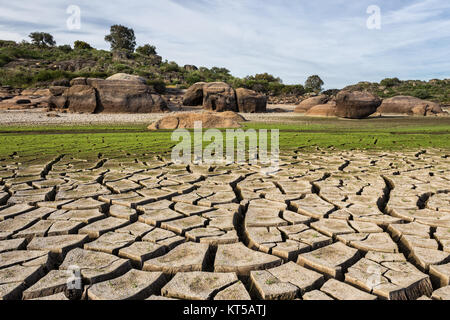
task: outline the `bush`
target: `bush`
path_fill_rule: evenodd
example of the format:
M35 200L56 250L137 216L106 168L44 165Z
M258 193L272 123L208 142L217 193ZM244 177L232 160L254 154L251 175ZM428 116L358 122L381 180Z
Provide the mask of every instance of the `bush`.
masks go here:
M173 62L170 62L170 63L166 61L161 66L161 71L164 72L179 72L180 70L180 68L177 63Z
M149 44L145 44L144 46L139 46L136 50L136 52L142 55L146 56L155 55L157 54L156 49L156 47Z
M262 73L264 74L257 74L253 76L249 76L246 78L250 80L263 81L279 83L282 83L281 79L276 77L272 75L267 73Z
M95 72L80 72L71 74L69 77L71 79L78 77L93 78L100 78L104 79L112 75L105 72L99 71Z
M70 45L60 45L62 46L58 46L58 49L64 53L68 53L72 51L72 49Z
M25 47L5 47L0 49L0 54L7 56L8 56L11 61L18 58L31 59L36 59L40 58L40 54L38 50L29 49Z
M286 85L282 88L281 92L282 94L297 95L297 96L302 95L306 93L306 91L303 85Z
M29 86L33 82L33 78L28 72L22 71L12 71L0 70L0 83L3 85L8 85L17 88L21 88Z
M0 54L0 67L2 67L11 61L13 60L7 55L2 53L0 53Z
M165 81L159 80L148 80L147 83L147 85L152 86L156 92L160 94L164 94L166 91L166 86L164 82Z
M414 91L412 95L417 98L422 99L429 99L431 97L430 93L426 90L417 90L415 91Z
M204 79L200 73L201 72L195 71L191 72L185 77L185 80L190 86L198 82L204 82Z
M401 82L398 78L385 78L387 79L383 79L380 83L380 85L384 86L388 88L396 86L402 83Z
M68 77L68 73L63 71L57 70L40 70L33 78L33 83L42 82L50 82L59 79L67 78Z
M16 46L17 44L17 43L13 41L4 40L0 40L0 49L1 47L5 47Z
M77 50L91 50L92 48L89 43L82 41L78 40L74 42L74 49Z
M124 64L116 63L117 64L113 64L112 67L114 73L132 73L133 71L133 69L129 66Z

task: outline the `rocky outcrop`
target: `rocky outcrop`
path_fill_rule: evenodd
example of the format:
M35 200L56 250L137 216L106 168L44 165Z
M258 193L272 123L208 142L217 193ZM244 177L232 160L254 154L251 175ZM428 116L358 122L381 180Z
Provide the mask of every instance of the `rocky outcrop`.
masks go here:
M117 74L107 79L79 78L73 79L70 83L71 87L65 90L58 87L54 87L50 90L54 93L50 100L52 106L57 108L68 107L71 112L92 113L156 113L169 111L166 101L159 95L155 93L151 87L142 82L146 79L135 76L124 74Z
M70 86L79 85L87 85L87 78L82 77L78 77L73 79L70 81Z
M62 86L53 86L49 88L50 93L52 94L49 98L48 103L50 108L62 109L66 108L67 100L67 98L65 94L69 89L68 87Z
M223 82L217 82L211 83L199 82L191 86L184 95L183 100L183 106L194 106L203 105L203 109L211 111L221 112L228 111L248 113L255 113L266 112L267 102L267 97L254 91L242 88L235 90L229 85Z
M244 113L262 113L266 112L267 102L267 97L264 95L248 89L240 88L236 90L236 95L238 108L239 112Z
M45 108L49 106L49 99L52 95L48 89L26 89L22 91L5 86L0 88L0 110L23 110L37 108Z
M368 92L356 91L351 92L349 91L341 91L336 97L336 115L341 118L360 119L366 118L376 112L382 101L379 98Z
M205 112L201 113L180 113L168 116L151 124L148 128L150 130L158 130L165 129L169 130L180 129L193 129L195 122L201 122L203 128L237 128L241 127L240 123L246 121L243 117L236 113L232 112L225 112L221 113L211 112Z
M187 71L195 71L199 69L194 65L184 65L184 67L183 68Z
M152 113L163 112L168 110L166 102L148 86L135 81L121 80L88 79L87 84L95 89L98 99L96 112L115 113Z
M203 101L203 88L206 83L204 82L194 83L191 87L189 87L185 94L183 98L183 105L186 106L197 106L202 105Z
M311 108L306 112L306 116L328 117L335 117L336 115L336 102L332 101L329 102L325 104L323 104L317 105Z
M96 92L94 88L88 85L74 85L65 92L63 96L66 100L67 106L71 112L84 113L94 113L97 107L97 103Z
M236 112L238 111L236 99L236 95L234 89L229 85L223 82L214 82L212 83L208 83L203 86L203 108L206 110L220 112L228 111L232 111Z
M396 97L385 99L377 111L382 115L385 114L400 114L407 115L426 116L442 114L446 114L438 103L433 102L424 100L410 96L396 96Z
M329 100L329 97L325 95L318 95L320 96L312 97L302 101L295 109L294 112L299 113L305 113L315 106L320 105L326 104Z

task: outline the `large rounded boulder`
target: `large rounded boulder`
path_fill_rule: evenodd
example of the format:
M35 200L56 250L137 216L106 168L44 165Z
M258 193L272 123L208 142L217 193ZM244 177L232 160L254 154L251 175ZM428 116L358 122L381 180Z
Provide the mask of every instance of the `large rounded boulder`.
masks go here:
M240 88L236 90L236 95L238 108L239 112L244 113L262 113L266 112L267 104L267 97L264 95L248 89Z
M202 105L203 101L203 88L206 83L204 82L198 82L189 87L183 97L183 105L186 106L197 106Z
M241 124L239 123L247 121L243 117L236 113L232 112L225 112L219 113L206 111L208 112L196 113L179 113L170 115L159 120L151 124L148 128L150 130L165 130L186 129L190 129L194 128L196 122L202 122L202 128L240 128Z
M336 116L343 118L356 119L362 119L366 118L376 112L382 101L379 98L368 92L358 91L342 91L337 94L336 99Z
M155 93L151 87L143 83L140 77L124 74L119 74L106 79L78 78L71 80L71 87L64 91L61 98L52 98L52 104L56 106L67 106L71 112L92 113L159 113L169 111L166 101L159 95Z
M396 97L385 99L377 111L382 115L385 114L393 114L410 115L425 116L441 114L445 113L442 108L438 103L433 102L424 100L410 96L396 96Z
M88 85L92 86L96 91L98 95L98 107L97 112L114 113L156 113L168 111L167 103L157 94L152 91L152 88L146 85L135 81L119 80L88 79Z
M318 96L312 97L304 100L295 108L294 112L297 113L305 113L315 106L320 105L326 104L329 100L329 97L326 95L320 95Z
M335 117L336 115L336 102L332 101L329 102L325 104L323 104L317 105L311 108L306 112L306 116L323 117Z
M212 83L208 83L203 86L203 109L211 111L221 112L228 111L238 112L236 98L236 94L234 89L229 85L223 82L214 82Z

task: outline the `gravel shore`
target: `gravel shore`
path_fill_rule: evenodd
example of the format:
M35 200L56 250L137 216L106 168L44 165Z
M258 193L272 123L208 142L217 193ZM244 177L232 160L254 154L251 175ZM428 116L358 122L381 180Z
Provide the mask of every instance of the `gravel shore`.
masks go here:
M78 125L101 124L150 124L168 115L167 113L139 114L82 114L54 112L47 112L43 109L33 109L29 110L16 110L0 111L0 125L12 126L57 125ZM271 105L267 108L270 110L277 108L285 110L285 112L273 112L261 114L242 114L246 119L250 121L267 122L278 121L283 118L288 118L299 115L292 112L296 105ZM193 107L195 108L184 108L181 110L178 108L171 108L175 112L202 112L201 108Z

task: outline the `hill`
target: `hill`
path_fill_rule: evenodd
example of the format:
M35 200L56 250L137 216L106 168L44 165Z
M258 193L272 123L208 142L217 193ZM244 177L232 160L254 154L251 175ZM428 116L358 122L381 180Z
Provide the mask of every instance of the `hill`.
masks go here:
M242 87L261 92L273 97L284 96L298 97L310 93L317 93L317 90L306 88L302 85L284 85L281 79L266 73L240 78L232 76L226 68L215 67L209 68L190 65L181 66L176 63L165 60L156 53L148 54L136 52L111 51L101 50L89 47L75 49L68 45L56 46L41 46L25 42L19 43L11 41L0 40L0 85L18 88L46 87L57 81L66 81L78 77L106 78L117 73L126 73L138 75L148 79L148 84L153 86L159 93L164 93L167 86L171 87L186 88L197 82L209 82L220 81L227 82L235 88ZM344 88L350 90L367 90L384 99L398 95L408 95L445 104L450 104L450 79L425 81L415 80L402 81L396 78L383 79L380 83L362 82ZM334 89L323 92L329 95L333 95L340 90Z
M291 94L301 95L307 92L302 85L284 85L280 79L267 74L252 76L242 79L232 76L226 68L213 67L209 69L205 67L198 67L191 65L180 66L175 62L163 61L162 57L156 54L145 54L132 52L98 50L94 48L80 49L73 49L70 45L56 46L38 46L28 43L17 43L10 41L0 40L0 84L18 88L43 87L51 85L53 81L64 80L70 80L76 77L84 77L105 78L117 73L127 73L142 76L162 94L167 86L176 86L180 88L186 88L197 82L208 82L221 81L229 83L234 87L240 87L253 88L270 95Z
M382 98L389 98L400 95L413 96L421 99L433 101L445 104L450 104L450 79L438 80L440 79L434 79L429 81L411 80L402 81L397 78L388 78L383 80L379 83L363 82L357 83L359 84L349 86L343 89L352 90L366 90Z

